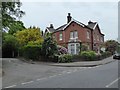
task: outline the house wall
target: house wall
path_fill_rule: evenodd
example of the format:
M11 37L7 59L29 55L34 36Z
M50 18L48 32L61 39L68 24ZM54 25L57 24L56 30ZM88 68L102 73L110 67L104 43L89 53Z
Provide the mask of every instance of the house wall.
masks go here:
M56 40L58 44L63 46L67 48L68 47L68 43L70 39L70 33L71 31L75 31L75 29L78 33L78 41L79 39L82 43L83 44L89 45L88 46L90 50L95 50L96 52L100 51L100 46L103 44L104 40L104 35L102 34L101 33L99 29L99 26L96 27L95 30L91 30L85 27L83 27L74 22L73 22L63 31L58 31L54 33ZM62 33L63 38L61 39L63 40L59 40L59 34ZM89 32L89 37L91 38L87 38L87 32ZM103 41L101 41L101 37L103 37Z
M73 22L63 31L59 31L55 33L54 34L56 38L58 44L63 46L67 47L67 43L69 42L70 38L70 33L71 31L75 31L75 29L78 33L78 40L82 41L81 42L86 44L89 45L89 48L92 49L91 39L92 41L91 36L91 30L83 27L79 25L74 22ZM63 35L63 39L61 40L59 40L59 34L62 33ZM87 30L89 33L90 37L88 40L87 35Z
M95 29L94 31L93 29L93 50L97 51L95 52L99 51L101 45L103 44L104 40L104 35L102 35L100 31L98 25ZM100 40L103 39L102 41Z

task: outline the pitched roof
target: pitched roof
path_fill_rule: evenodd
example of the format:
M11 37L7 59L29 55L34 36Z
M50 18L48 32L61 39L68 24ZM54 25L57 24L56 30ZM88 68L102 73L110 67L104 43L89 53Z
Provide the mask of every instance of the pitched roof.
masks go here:
M64 30L62 29L68 24L65 24L61 26L56 29L56 31Z
M93 30L95 30L95 29L98 24L97 22L90 22L92 21L88 22L88 25L87 26ZM99 30L100 34L104 35L105 34L101 33L100 28ZM98 28L99 28L99 27L98 26Z
M95 28L97 24L97 22L92 22L87 25L87 26L92 29L96 29Z
M83 27L87 26L86 25L74 19L73 19L68 23L63 25L57 28L55 31L57 31L66 30L64 29L68 27L66 26L68 26L73 22L77 23L78 24Z
M54 32L56 30L54 28L47 27L45 28L51 32Z

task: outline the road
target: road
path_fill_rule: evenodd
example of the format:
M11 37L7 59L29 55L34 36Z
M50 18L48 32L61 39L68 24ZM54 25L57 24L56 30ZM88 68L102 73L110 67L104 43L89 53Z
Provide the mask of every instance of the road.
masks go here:
M94 67L85 68L81 69L72 69L68 71L60 73L53 74L46 77L41 78L37 78L33 80L21 83L22 84L15 84L4 88L118 88L119 85L118 84L118 82L120 78L120 76L118 76L118 62L117 60L114 62L112 62L108 64L98 66Z

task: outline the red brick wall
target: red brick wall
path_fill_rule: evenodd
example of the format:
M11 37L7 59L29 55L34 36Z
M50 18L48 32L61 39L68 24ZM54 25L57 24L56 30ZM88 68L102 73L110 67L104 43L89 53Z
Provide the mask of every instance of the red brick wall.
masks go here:
M86 43L91 46L89 47L91 48L92 47L91 42L91 30L90 30L79 25L74 22L73 22L63 31L56 32L55 35L57 42L59 45L62 45L67 47L67 45L66 45L70 39L70 33L71 31L75 31L75 29L78 33L78 40L81 40L81 42ZM59 40L59 36L60 32L62 32L63 36L63 40ZM87 31L88 31L90 35L90 39L87 39Z
M98 49L98 47L99 47L103 44L104 40L103 41L102 43L101 38L101 37L105 38L104 37L101 33L98 27L98 25L93 32L93 44L97 46L93 49L97 48L96 49Z
M74 22L73 22L63 31L59 31L55 33L54 34L56 38L58 44L66 47L67 49L67 44L70 39L70 33L71 31L75 31L75 29L78 33L78 40L82 40L80 41L84 44L90 45L89 46L90 49L95 49L91 47L93 46L92 45L96 44L96 48L97 48L104 42L101 42L101 36L105 37L100 33L98 26L94 29L96 30L93 30L93 43L92 42L92 36L91 32L92 34L92 30L91 30L87 28L85 28L79 25ZM59 40L59 34L62 33L63 39L61 40ZM89 37L90 37L88 40L87 36L87 32L89 32ZM98 41L97 36L98 34L99 39Z

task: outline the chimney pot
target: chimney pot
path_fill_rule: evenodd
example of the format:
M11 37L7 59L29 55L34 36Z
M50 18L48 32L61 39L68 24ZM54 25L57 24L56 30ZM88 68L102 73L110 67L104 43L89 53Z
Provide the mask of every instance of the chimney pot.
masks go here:
M93 23L90 19L88 23L89 24Z
M71 18L72 18L70 13L69 12L67 18L67 22L68 24L71 20Z
M51 25L50 23L50 28L54 28L52 23Z

